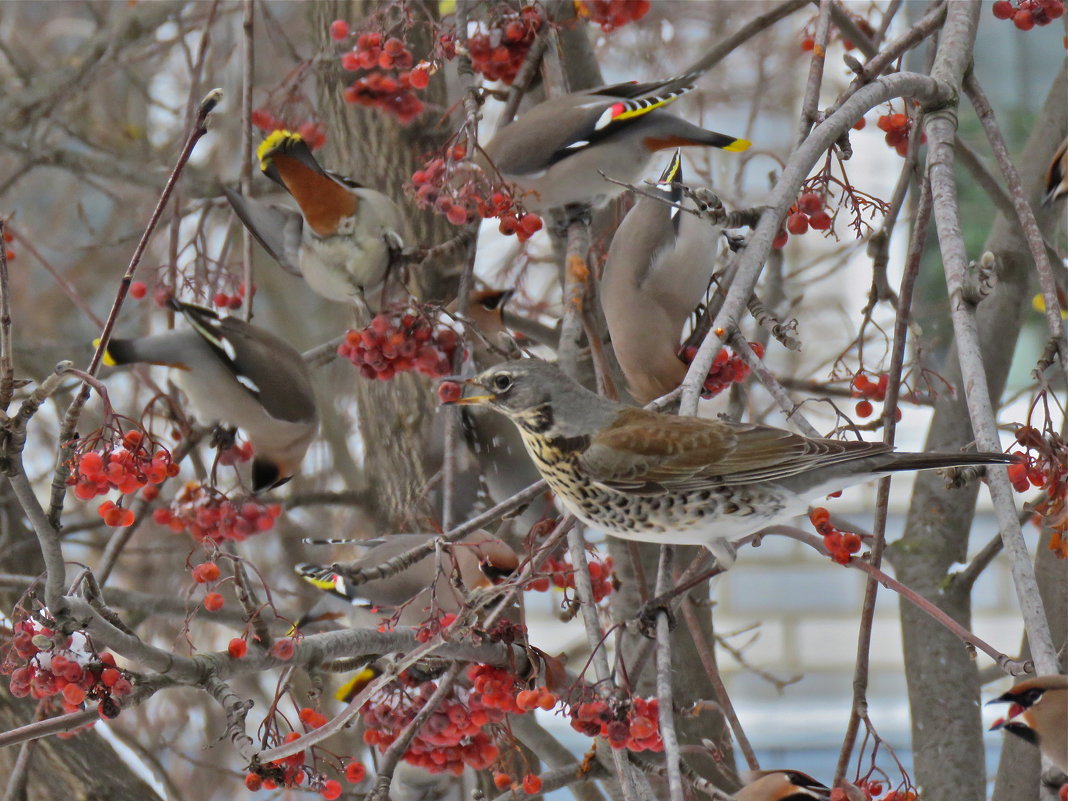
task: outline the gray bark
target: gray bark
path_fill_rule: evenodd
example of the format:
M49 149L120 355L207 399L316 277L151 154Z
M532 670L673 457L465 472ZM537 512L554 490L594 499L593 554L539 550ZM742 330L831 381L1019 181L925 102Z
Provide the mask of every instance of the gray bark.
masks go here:
M979 683L975 662L955 638L909 604L900 605L915 757L915 779L930 801L954 801L985 796L985 774L976 768L984 763L982 729L979 717ZM937 473L919 473L903 537L887 551L899 579L931 600L967 627L970 623L970 598L946 582L951 564L965 561L977 487L946 492ZM977 310L991 396L998 399L1004 389L1018 334L1033 291L1032 263L1015 223L999 216L985 245L999 260L999 284L995 291ZM1038 208L1042 175L1065 131L1065 77L1062 71L1051 89L1047 105L1024 150L1028 157L1016 161L1042 228L1048 231L1055 218L1052 210ZM927 450L955 449L970 441L973 435L962 397L957 400L944 396L938 401L926 445ZM942 373L952 386L960 387L960 371L954 356Z

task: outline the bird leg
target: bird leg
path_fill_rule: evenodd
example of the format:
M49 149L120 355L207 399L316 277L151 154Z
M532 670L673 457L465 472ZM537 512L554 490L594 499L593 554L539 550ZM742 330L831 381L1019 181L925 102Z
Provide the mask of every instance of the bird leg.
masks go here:
M720 539L712 541L715 547L709 546L709 550L716 559L715 566L690 580L643 603L636 614L639 632L650 639L655 639L656 623L657 614L662 611L668 615L669 628L673 629L676 624L673 608L685 593L715 576L725 572L733 564L737 551L736 546L729 541Z
M211 431L210 446L220 451L223 451L234 447L236 443L236 439L237 431L236 427L228 426L221 424L216 424Z
M677 625L677 620L671 604L677 595L675 589L668 592L650 599L642 604L635 616L639 633L648 639L655 640L656 636L658 615L663 612L667 618L669 631L673 631Z

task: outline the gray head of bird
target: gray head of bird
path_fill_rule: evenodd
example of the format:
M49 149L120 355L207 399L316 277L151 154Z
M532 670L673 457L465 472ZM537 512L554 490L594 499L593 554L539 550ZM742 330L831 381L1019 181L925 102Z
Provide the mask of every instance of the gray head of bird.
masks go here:
M589 391L567 376L553 364L536 359L524 359L497 365L463 382L461 395L457 398L443 398L443 403L461 405L486 405L510 418L516 425L527 432L551 438L585 436L595 432L612 421L618 412L617 405Z

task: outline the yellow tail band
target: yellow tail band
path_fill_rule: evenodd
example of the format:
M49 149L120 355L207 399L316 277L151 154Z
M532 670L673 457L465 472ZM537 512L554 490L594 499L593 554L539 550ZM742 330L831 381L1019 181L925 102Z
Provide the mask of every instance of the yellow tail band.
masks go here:
M102 363L106 366L112 367L117 366L117 362L113 358L108 350L105 350L102 357ZM92 341L92 346L95 348L99 348L102 339L98 337Z
M722 148L724 150L731 152L741 152L747 150L751 145L750 141L742 139L735 139L732 143Z

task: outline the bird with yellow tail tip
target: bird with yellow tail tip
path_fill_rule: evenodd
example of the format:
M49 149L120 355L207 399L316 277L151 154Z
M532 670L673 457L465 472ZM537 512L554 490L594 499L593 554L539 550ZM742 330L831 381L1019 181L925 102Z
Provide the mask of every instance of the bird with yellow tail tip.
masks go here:
M518 568L519 557L507 544L485 531L478 530L455 542L442 545L441 557L432 552L398 574L353 585L345 574L374 567L434 539L438 535L427 533L394 534L383 538L360 542L367 550L356 559L341 565L297 564L294 569L301 578L321 590L354 606L368 608L383 616L396 614L399 625L419 625L434 611L446 614L456 614L468 600L451 579L457 574L462 586L468 593L500 584Z
M1043 206L1050 206L1060 198L1068 194L1068 137L1066 137L1055 153L1046 171L1044 187L1046 191L1043 198Z
M223 191L238 217L269 254L287 270L302 275L312 290L333 302L350 302L376 311L401 295L404 286L390 268L404 247L408 227L403 212L388 196L320 167L300 134L285 130L275 130L258 146L257 155L261 172L284 188L296 201L300 212L244 196L228 188Z
M527 193L520 200L528 210L541 212L570 204L589 203L602 206L626 188L606 180L604 176L628 183L639 181L657 151L687 146L710 146L733 152L744 151L752 144L744 139L703 129L665 111L667 106L691 90L704 71L699 69L665 80L641 83L632 82L603 86L548 99L534 107L498 132L485 147L485 154L504 179Z
M188 321L189 329L178 329L136 339L111 339L104 356L104 363L113 366L140 362L174 368L174 381L187 397L197 419L206 424L221 423L240 428L253 446L252 485L257 492L279 486L294 476L318 430L319 419L309 369L298 351L276 335L235 317L221 317L212 309L171 299L168 304Z
M687 367L677 356L684 326L708 289L723 229L654 197L640 197L618 226L608 252L601 282L601 299L614 350L632 397L643 405L675 389L686 376ZM683 196L681 153L677 149L661 176L656 189L664 199L691 209L697 208L693 200Z
M1030 678L1016 684L1009 690L988 703L1010 703L1006 718L997 721L990 730L1004 730L1031 743L1039 748L1043 756L1063 773L1068 774L1068 676L1052 674Z
M792 770L751 771L744 777L748 783L733 795L737 801L825 801L830 798L831 789L804 773Z

